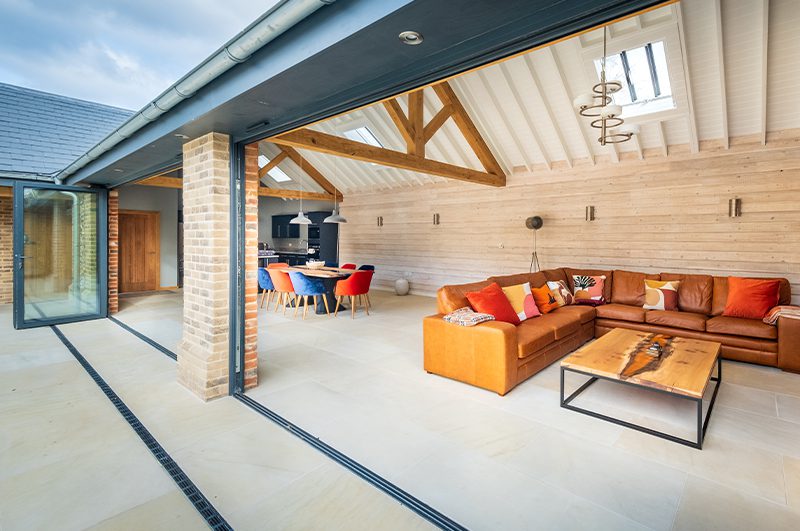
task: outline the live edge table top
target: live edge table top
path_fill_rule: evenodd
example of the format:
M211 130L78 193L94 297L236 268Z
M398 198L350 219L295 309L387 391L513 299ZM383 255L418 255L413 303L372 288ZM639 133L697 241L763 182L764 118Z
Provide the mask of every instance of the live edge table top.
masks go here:
M627 382L693 398L701 398L708 383L719 355L721 345L715 342L675 337L632 330L617 328L579 349L560 362L563 367L584 373ZM648 353L648 349L654 341L662 345L662 354L657 357Z

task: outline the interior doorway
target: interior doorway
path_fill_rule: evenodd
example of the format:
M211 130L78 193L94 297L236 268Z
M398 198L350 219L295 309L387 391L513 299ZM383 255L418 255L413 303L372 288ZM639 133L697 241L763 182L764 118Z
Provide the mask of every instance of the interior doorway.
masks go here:
M130 210L120 210L119 217L119 293L153 291L159 289L160 279L160 213L156 211Z

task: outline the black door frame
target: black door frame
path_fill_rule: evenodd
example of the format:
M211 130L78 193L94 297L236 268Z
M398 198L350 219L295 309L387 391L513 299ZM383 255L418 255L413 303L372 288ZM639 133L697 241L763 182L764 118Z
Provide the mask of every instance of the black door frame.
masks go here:
M107 317L108 290L107 283L108 275L107 190L102 188L59 185L50 182L22 180L13 180L13 270L13 323L15 329L21 329L53 325L103 318ZM23 269L24 237L24 192L26 188L53 190L96 194L98 201L96 216L97 235L96 242L98 285L98 313L80 314L53 318L30 319L26 321L24 315L24 273Z

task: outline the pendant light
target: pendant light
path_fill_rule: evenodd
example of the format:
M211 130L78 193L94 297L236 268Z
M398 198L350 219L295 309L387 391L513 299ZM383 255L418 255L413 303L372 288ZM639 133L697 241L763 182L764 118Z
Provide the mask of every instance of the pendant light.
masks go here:
M289 221L290 224L309 225L313 222L307 217L306 217L303 211L303 194L304 190L303 185L301 180L300 185L301 185L300 198L300 209L298 215ZM302 172L302 158L300 161L300 168Z
M347 223L347 219L339 214L338 203L338 190L334 185L334 208L331 215L327 217L323 220L323 223L334 223L338 224L343 223ZM336 158L333 162L334 166L334 172L336 169ZM338 248L338 242L337 245Z

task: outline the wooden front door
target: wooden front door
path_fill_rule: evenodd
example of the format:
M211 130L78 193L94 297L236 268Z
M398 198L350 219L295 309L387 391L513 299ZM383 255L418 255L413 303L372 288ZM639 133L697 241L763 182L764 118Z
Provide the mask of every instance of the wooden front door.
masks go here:
M160 282L160 212L128 210L121 210L119 214L119 293L130 292L157 290Z

